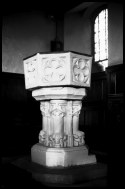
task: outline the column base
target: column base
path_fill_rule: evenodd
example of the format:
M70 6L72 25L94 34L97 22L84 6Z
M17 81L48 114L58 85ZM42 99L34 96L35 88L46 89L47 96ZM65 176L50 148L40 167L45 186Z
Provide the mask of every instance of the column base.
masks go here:
M65 148L50 148L42 146L40 143L36 143L31 149L31 156L32 162L34 162L41 165L48 167L55 167L57 168L73 166L77 165L92 164L96 163L96 159L95 155L88 155L88 150L86 146L75 147Z

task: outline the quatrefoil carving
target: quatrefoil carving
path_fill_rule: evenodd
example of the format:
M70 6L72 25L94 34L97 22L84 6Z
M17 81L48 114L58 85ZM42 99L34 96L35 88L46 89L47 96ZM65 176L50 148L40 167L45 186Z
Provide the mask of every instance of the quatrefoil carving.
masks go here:
M65 63L63 60L59 59L54 59L50 60L47 60L46 64L44 68L44 80L47 82L57 82L62 81L65 77L66 73L64 65Z
M88 82L89 74L90 73L89 68L87 62L88 61L83 59L79 58L81 59L75 59L74 64L73 70L74 76L74 80L78 82L82 82L87 83Z

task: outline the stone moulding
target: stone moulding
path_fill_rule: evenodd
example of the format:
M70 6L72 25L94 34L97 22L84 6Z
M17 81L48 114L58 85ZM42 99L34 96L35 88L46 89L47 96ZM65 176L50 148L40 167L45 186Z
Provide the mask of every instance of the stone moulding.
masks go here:
M70 52L66 52L62 53L54 53L42 54L38 53L30 58L24 60L25 86L27 90L32 90L32 97L40 102L40 109L42 116L42 128L38 135L39 143L35 144L31 149L31 155L32 161L41 165L49 167L65 167L95 163L96 163L96 159L95 155L89 155L88 150L85 144L85 133L79 130L79 116L81 111L82 105L82 100L86 95L86 87L90 87L91 81L91 69L92 57Z
M39 100L43 100L47 99L45 100L56 99L77 99L82 100L85 95L86 97L86 93L85 88L76 88L78 89L71 87L51 87L49 88L45 88L37 89L32 91L32 95L35 99L39 101Z

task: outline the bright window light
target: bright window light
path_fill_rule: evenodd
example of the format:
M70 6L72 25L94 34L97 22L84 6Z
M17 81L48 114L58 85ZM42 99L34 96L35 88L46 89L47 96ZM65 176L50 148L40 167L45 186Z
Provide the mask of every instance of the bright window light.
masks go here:
M105 69L108 65L108 10L106 9L104 10L102 10L98 15L95 20L94 29L94 61L97 62L104 67L104 71Z

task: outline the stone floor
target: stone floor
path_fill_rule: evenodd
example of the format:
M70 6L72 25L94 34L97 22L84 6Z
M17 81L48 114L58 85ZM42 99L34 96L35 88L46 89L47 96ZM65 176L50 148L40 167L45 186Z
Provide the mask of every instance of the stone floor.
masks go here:
M68 168L60 169L47 169L44 167L38 165L31 162L30 157L31 156L23 156L21 157L17 157L13 159L10 160L10 162L7 158L2 165L2 181L1 188L24 188L29 187L37 189L46 187L82 187L86 188L91 187L101 187L105 188L108 186L107 173L107 167L106 163L98 163L95 165L80 166Z

